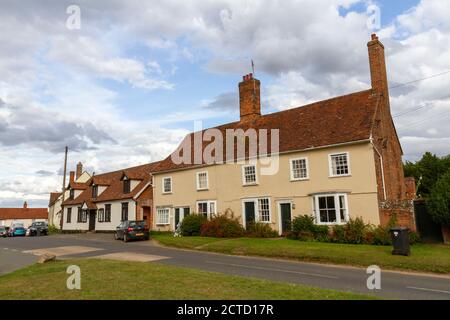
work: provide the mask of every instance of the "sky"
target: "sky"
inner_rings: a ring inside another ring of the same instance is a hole
[[[377,32],[386,49],[392,112],[404,151],[404,159],[415,161],[427,150],[441,156],[450,154],[450,73],[430,77],[450,70],[450,0],[432,0],[373,1],[365,0],[210,0],[122,1],[0,0],[0,207],[21,206],[26,199],[31,207],[47,207],[49,192],[61,189],[64,147],[69,146],[68,170],[74,170],[77,162],[82,161],[87,171],[99,173],[160,160],[169,155],[187,133],[193,130],[195,121],[202,121],[205,128],[237,120],[239,116],[238,83],[244,74],[251,72],[251,59],[255,64],[256,77],[262,81],[262,113],[270,113],[370,88],[367,46],[371,33]],[[76,11],[72,11],[71,5],[79,7],[79,25]]]

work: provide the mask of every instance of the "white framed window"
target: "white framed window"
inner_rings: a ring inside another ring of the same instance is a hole
[[[258,183],[257,178],[257,170],[256,165],[245,165],[242,167],[243,181],[243,185],[254,185]]]
[[[258,201],[258,218],[259,222],[270,223],[271,221],[270,203],[270,199],[268,198],[259,198]]]
[[[166,177],[162,179],[162,183],[163,193],[168,194],[168,193],[172,193],[172,178],[170,177]]]
[[[349,222],[348,203],[347,194],[323,194],[314,196],[313,200],[314,212],[317,224],[331,225],[334,224],[343,224]]]
[[[159,225],[169,225],[169,217],[170,209],[168,208],[157,208],[156,224]]]
[[[350,170],[350,160],[348,151],[343,153],[333,154],[329,155],[329,171],[330,177],[350,176]]]
[[[208,172],[198,172],[197,175],[197,190],[206,190],[210,187],[209,186]]]
[[[197,213],[200,214],[204,215],[205,217],[210,218],[212,214],[213,215],[216,215],[217,213],[217,201],[213,200],[208,200],[206,201],[197,201]]]
[[[309,179],[309,170],[308,159],[306,158],[298,158],[296,159],[291,159],[290,161],[291,175],[291,180],[294,181],[305,180]]]

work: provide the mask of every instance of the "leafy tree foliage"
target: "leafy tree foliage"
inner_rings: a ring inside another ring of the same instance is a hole
[[[422,159],[415,163],[407,161],[404,166],[405,177],[414,177],[418,186],[418,194],[422,197],[427,198],[430,194],[432,189],[441,176],[443,176],[450,168],[450,155],[441,158],[428,152],[423,155]]]
[[[430,214],[435,222],[440,223],[445,226],[450,226],[450,168],[437,182],[433,188],[427,202],[428,210]]]

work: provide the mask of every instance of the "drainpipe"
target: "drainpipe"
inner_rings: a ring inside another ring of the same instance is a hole
[[[377,153],[380,158],[381,164],[382,183],[384,198],[384,200],[388,200],[387,199],[385,184],[384,166],[383,157],[381,153],[380,153],[376,147],[373,142],[373,138],[371,136],[370,141],[374,149]]]

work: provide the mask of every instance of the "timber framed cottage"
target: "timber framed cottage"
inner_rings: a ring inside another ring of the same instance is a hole
[[[260,174],[266,160],[276,153],[258,151],[256,160],[249,157],[232,163],[208,163],[202,158],[200,162],[194,161],[195,151],[189,152],[192,161],[188,163],[178,163],[172,159],[187,151],[181,147],[153,168],[153,213],[153,230],[174,230],[183,217],[194,212],[210,217],[218,213],[233,212],[240,220],[244,227],[255,221],[266,223],[281,234],[286,232],[290,221],[296,216],[307,214],[313,215],[317,224],[331,225],[346,223],[351,218],[362,217],[365,222],[377,225],[386,224],[394,214],[400,224],[415,229],[412,201],[415,195],[414,181],[403,178],[402,150],[391,115],[384,47],[375,34],[368,45],[371,80],[371,89],[280,112],[262,115],[260,103],[260,81],[247,74],[239,85],[240,105],[240,121],[212,128],[223,133],[230,129],[279,130],[279,170],[271,175]],[[188,135],[182,145],[206,134],[206,130]],[[209,145],[203,141],[200,145],[204,152]]]

